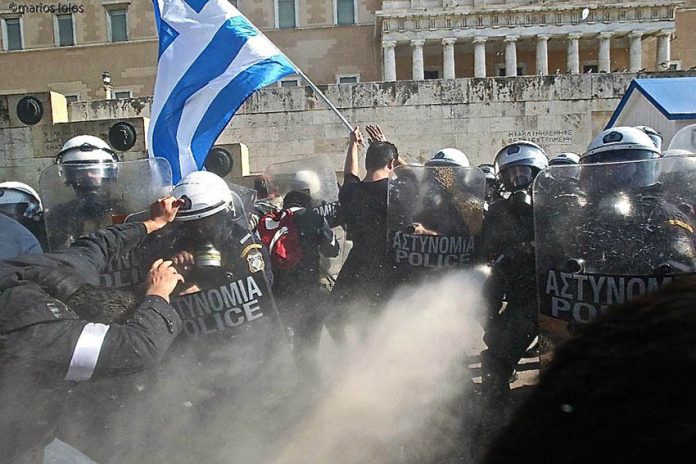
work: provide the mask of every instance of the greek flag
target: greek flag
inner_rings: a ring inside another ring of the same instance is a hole
[[[166,158],[171,164],[174,182],[189,173],[201,169],[207,154],[236,111],[252,93],[296,71],[290,61],[227,0],[153,0],[159,38],[158,67],[148,135],[149,156]]]

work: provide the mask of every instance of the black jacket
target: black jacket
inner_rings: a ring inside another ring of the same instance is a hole
[[[483,224],[483,258],[485,262],[492,263],[491,276],[487,282],[485,292],[489,303],[489,307],[493,314],[497,314],[504,300],[513,305],[526,307],[536,311],[536,278],[534,236],[534,221],[532,205],[517,202],[512,198],[499,200],[491,205]]]
[[[0,403],[0,455],[9,462],[50,442],[59,416],[63,396],[74,381],[88,380],[94,376],[116,376],[137,372],[157,364],[181,330],[181,320],[173,308],[160,297],[148,296],[125,323],[108,325],[82,320],[62,301],[83,284],[97,284],[99,272],[110,262],[141,243],[147,236],[144,224],[138,223],[110,227],[78,240],[72,247],[60,252],[26,256],[0,263],[0,393],[3,399]]]

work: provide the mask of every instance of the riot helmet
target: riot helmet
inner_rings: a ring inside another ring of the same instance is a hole
[[[657,149],[660,150],[662,149],[662,144],[663,140],[661,134],[654,129],[648,126],[635,126],[635,128],[644,132],[651,140]]]
[[[290,191],[299,191],[307,193],[311,198],[317,198],[321,189],[321,181],[318,174],[316,172],[309,170],[301,170],[296,172],[290,183]]]
[[[187,175],[177,183],[171,194],[181,201],[182,205],[178,210],[176,220],[188,234],[189,238],[197,245],[213,244],[220,247],[227,237],[248,233],[244,216],[244,211],[241,199],[230,189],[225,181],[215,174],[203,171],[197,171]]]
[[[440,150],[432,156],[430,160],[425,163],[425,167],[471,167],[467,156],[459,150],[454,148],[445,148]]]
[[[615,127],[606,130],[597,135],[588,146],[587,150],[580,158],[580,164],[608,163],[604,169],[583,169],[581,173],[581,181],[587,188],[591,182],[593,187],[602,190],[620,190],[627,187],[637,188],[652,185],[656,182],[659,167],[657,162],[646,162],[660,157],[661,153],[647,134],[641,130],[633,127]],[[636,163],[627,163],[632,161]]]
[[[118,156],[107,143],[97,137],[86,135],[81,135],[69,139],[63,146],[57,156],[56,161],[60,168],[60,175],[64,177],[66,184],[71,185],[77,192],[92,192],[97,191],[116,180],[118,168],[116,164],[119,160]]]
[[[518,141],[506,146],[496,155],[494,165],[497,174],[505,189],[512,192],[530,187],[537,174],[548,166],[548,159],[546,154],[537,144],[527,141]]]
[[[0,183],[0,213],[10,217],[21,223],[25,224],[30,221],[39,221],[43,213],[43,206],[40,198],[36,191],[28,185],[20,182],[9,181]]]
[[[567,165],[575,165],[579,164],[580,158],[578,154],[570,152],[563,152],[558,154],[548,162],[548,166]]]

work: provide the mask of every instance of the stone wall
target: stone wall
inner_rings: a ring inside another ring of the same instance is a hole
[[[422,162],[442,147],[455,147],[466,153],[474,164],[491,161],[502,146],[516,139],[528,139],[539,143],[550,154],[565,151],[582,152],[593,135],[604,127],[635,74],[596,74],[400,82],[326,86],[321,88],[352,124],[378,123],[409,160]],[[251,97],[220,136],[218,144],[244,143],[248,146],[251,172],[260,172],[271,163],[322,154],[331,157],[337,170],[341,170],[347,142],[347,130],[309,88],[274,88],[263,89]],[[0,97],[0,181],[11,178],[33,180],[40,167],[46,164],[59,148],[59,141],[48,147],[47,141],[85,133],[104,136],[111,124],[126,118],[137,126],[139,140],[126,158],[145,156],[144,133],[150,113],[151,98],[111,101],[76,102],[68,106],[68,122],[53,124],[45,120],[32,128],[3,121],[2,111],[12,113],[12,97]],[[659,77],[696,75],[692,72],[676,72],[671,74],[659,73]]]

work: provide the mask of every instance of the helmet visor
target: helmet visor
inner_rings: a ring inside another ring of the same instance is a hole
[[[648,186],[655,183],[659,172],[659,167],[657,159],[647,158],[641,161],[625,162],[615,162],[594,166],[583,166],[580,171],[580,182],[582,186],[588,193],[592,191],[603,192],[629,190]]]
[[[101,163],[103,162],[87,163],[81,162],[79,163],[64,163],[62,167],[67,183],[78,189],[88,190],[97,189],[103,186],[105,182],[116,179],[117,175],[117,163]]]
[[[21,220],[24,216],[24,212],[28,209],[30,203],[5,203],[0,205],[0,214],[7,216],[13,219],[21,222]]]
[[[501,170],[500,175],[503,184],[507,190],[511,191],[523,188],[529,185],[534,180],[534,168],[526,165],[517,165],[508,167]]]
[[[621,150],[601,152],[586,156],[581,160],[581,164],[608,163],[636,161],[654,159],[660,157],[657,153],[649,150],[639,149],[632,149],[630,150]]]

